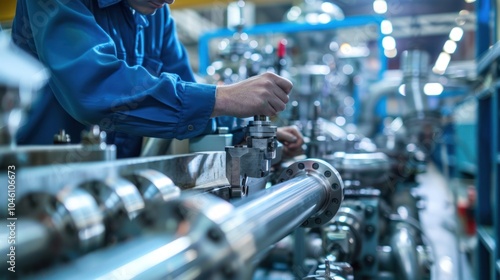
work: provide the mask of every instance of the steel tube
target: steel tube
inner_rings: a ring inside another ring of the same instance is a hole
[[[325,203],[327,196],[327,191],[324,182],[315,177],[305,175],[302,177],[298,177],[257,193],[253,196],[241,201],[240,203],[235,204],[236,209],[220,223],[220,228],[224,231],[228,242],[234,250],[240,253],[244,263],[248,262],[257,254],[281,239],[293,230],[299,226],[307,219],[318,211]]]
[[[36,220],[28,218],[22,218],[15,221],[13,221],[12,228],[8,227],[11,221],[7,221],[7,226],[0,227],[0,237],[2,241],[0,244],[0,251],[2,267],[10,266],[11,255],[14,255],[14,262],[16,269],[27,267],[32,264],[47,258],[51,258],[51,240],[52,236],[47,226]],[[11,250],[12,246],[15,250]],[[8,239],[10,235],[12,238]]]
[[[399,279],[411,280],[424,279],[419,268],[418,255],[417,248],[417,244],[413,236],[406,227],[402,226],[403,227],[396,228],[390,239],[390,244],[393,249],[393,259],[397,264],[397,272]]]
[[[211,278],[216,279],[241,279],[248,276],[250,263],[271,245],[278,241],[307,220],[320,214],[325,211],[331,211],[330,204],[334,201],[339,202],[332,192],[341,194],[343,186],[337,171],[325,162],[328,167],[330,180],[326,180],[322,175],[309,172],[304,172],[298,176],[273,186],[239,201],[233,205],[217,197],[206,195],[183,197],[159,206],[161,208],[151,211],[158,214],[155,218],[156,223],[150,227],[159,229],[164,242],[146,245],[148,239],[140,238],[127,243],[92,253],[65,267],[40,275],[47,279],[60,279],[70,275],[78,275],[91,259],[99,260],[99,264],[91,273],[94,278],[108,277],[134,271],[132,277],[141,279],[153,275],[158,278],[179,279]],[[174,213],[179,216],[177,229],[169,234],[165,229],[165,220]],[[158,252],[168,247],[169,254],[157,255],[154,266],[147,262],[152,252]],[[112,255],[133,256],[133,258],[111,258]],[[316,218],[318,226],[322,222],[320,218]],[[338,186],[342,186],[333,190],[332,185]],[[314,166],[318,170],[317,160]],[[336,212],[328,214],[334,216]]]

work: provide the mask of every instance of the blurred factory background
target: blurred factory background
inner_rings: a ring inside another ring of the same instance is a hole
[[[499,85],[498,0],[284,0],[224,1],[178,0],[170,6],[177,25],[179,37],[187,48],[198,79],[205,83],[233,83],[268,70],[289,78],[294,84],[287,109],[274,118],[258,116],[244,123],[249,132],[246,146],[230,146],[231,135],[222,127],[217,134],[182,141],[148,138],[141,157],[134,159],[117,159],[113,145],[106,145],[99,127],[88,128],[81,143],[45,147],[11,146],[11,138],[20,122],[18,118],[39,86],[27,91],[18,76],[41,67],[7,43],[16,2],[3,0],[0,4],[0,90],[2,109],[0,160],[3,170],[0,175],[7,188],[0,193],[1,217],[8,225],[7,168],[16,162],[17,260],[19,279],[375,279],[500,280],[500,188]],[[276,126],[296,125],[305,137],[304,156],[280,159],[281,146],[276,144]],[[2,273],[8,273],[10,247],[8,226],[0,231]],[[65,142],[63,127],[56,141]],[[48,77],[37,77],[41,88]],[[6,105],[15,95],[15,106]]]

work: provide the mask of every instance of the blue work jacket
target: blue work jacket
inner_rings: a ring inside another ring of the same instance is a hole
[[[124,0],[18,0],[16,15],[13,22],[12,37],[16,44],[42,62],[50,70],[51,78],[48,84],[38,95],[27,117],[27,121],[18,134],[18,144],[51,144],[54,136],[61,128],[69,133],[74,143],[80,141],[80,132],[92,124],[97,124],[108,133],[108,143],[117,144],[119,157],[130,157],[139,155],[143,136],[181,139],[190,138],[215,130],[216,124],[210,117],[214,107],[216,86],[196,83],[188,61],[187,53],[177,37],[175,26],[167,4],[152,15],[145,16],[133,11]]]

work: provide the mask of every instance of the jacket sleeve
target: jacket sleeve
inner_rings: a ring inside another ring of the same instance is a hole
[[[180,42],[177,35],[175,22],[171,16],[169,7],[168,6],[156,12],[160,12],[164,13],[165,23],[163,27],[163,40],[161,53],[160,57],[163,63],[162,72],[173,73],[179,74],[182,79],[186,81],[195,81],[194,75],[189,63],[187,51]]]
[[[37,1],[27,0],[26,3],[35,46],[39,59],[50,71],[52,75],[50,85],[57,99],[70,115],[84,124],[98,124],[105,130],[118,131],[133,135],[154,137],[183,139],[193,137],[202,133],[209,123],[211,113],[215,103],[215,85],[206,85],[183,81],[179,75],[165,72],[158,77],[151,76],[143,66],[128,66],[124,61],[117,58],[116,49],[112,40],[97,24],[92,14],[82,1],[55,0]],[[47,6],[55,7],[50,15],[43,18],[43,24],[37,23]]]

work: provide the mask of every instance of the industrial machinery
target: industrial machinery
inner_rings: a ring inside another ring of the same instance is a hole
[[[344,126],[346,120],[353,121],[355,104],[348,87],[350,77],[336,68],[337,58],[311,49],[304,61],[295,61],[294,70],[285,69],[284,41],[280,39],[276,48],[259,49],[244,40],[242,23],[212,68],[210,81],[231,83],[264,71],[273,71],[289,76],[297,82],[298,97],[292,102],[286,123],[298,125],[306,139],[305,156],[283,159],[276,135],[277,121],[266,116],[257,116],[244,122],[245,140],[236,145],[228,145],[228,130],[220,128],[218,151],[206,151],[180,155],[166,155],[162,153],[171,140],[155,139],[147,143],[140,158],[116,160],[114,146],[105,145],[105,133],[92,126],[80,145],[72,145],[63,130],[54,137],[56,145],[48,147],[17,147],[10,142],[1,142],[0,162],[3,167],[15,166],[11,173],[0,174],[0,180],[10,183],[9,192],[0,193],[1,217],[8,227],[0,227],[0,247],[2,269],[16,271],[16,277],[31,279],[290,279],[352,279],[409,280],[432,279],[433,252],[420,223],[419,212],[425,203],[416,193],[415,176],[421,171],[432,149],[433,137],[439,133],[439,114],[427,107],[420,87],[425,78],[426,54],[418,51],[406,53],[404,67],[408,113],[385,126],[380,133],[366,136],[354,126]],[[2,114],[12,120],[13,110],[24,109],[21,104],[11,108],[2,108]],[[12,87],[21,93],[22,86],[9,84],[1,99],[9,98]],[[297,44],[307,42],[302,35],[290,39]],[[7,122],[7,131],[13,135],[16,124]],[[198,150],[198,143],[215,138],[200,138],[193,141]],[[344,118],[344,124],[335,121],[338,116]],[[327,50],[335,54],[336,49],[329,46]]]
[[[321,159],[305,159],[296,161],[286,169],[272,186],[261,186],[259,182],[270,175],[272,160],[278,158],[276,129],[265,116],[256,116],[247,128],[246,145],[228,146],[225,151],[128,159],[90,158],[59,162],[38,160],[33,152],[25,153],[25,147],[9,146],[0,152],[2,162],[8,171],[0,175],[9,184],[8,191],[0,193],[1,217],[8,224],[0,229],[1,244],[0,251],[3,269],[16,277],[30,279],[124,279],[159,279],[251,279],[258,263],[274,244],[298,227],[316,227],[328,223],[340,208],[343,198],[343,182],[337,170]],[[66,153],[64,159],[76,151],[87,152],[89,146],[106,151],[104,135],[97,127],[93,127],[85,138],[85,144]],[[62,153],[44,146],[46,159],[58,159]],[[62,132],[54,138],[66,143],[67,136]],[[13,107],[11,111],[1,111],[8,116],[19,107]],[[1,97],[9,98],[10,90]]]
[[[367,138],[360,134],[345,132],[333,123],[321,118],[319,101],[308,105],[313,108],[314,117],[302,132],[310,138],[307,144],[307,157],[320,158],[328,162],[338,170],[345,183],[344,201],[338,213],[327,225],[307,231],[302,239],[306,243],[304,260],[313,259],[328,266],[331,261],[350,264],[355,279],[431,279],[434,256],[432,245],[427,238],[420,223],[419,213],[426,202],[418,195],[415,177],[425,169],[426,162],[433,148],[432,144],[439,132],[440,121],[438,112],[427,109],[425,97],[422,90],[423,68],[427,63],[425,54],[419,51],[404,54],[405,63],[406,83],[413,86],[413,90],[407,91],[408,113],[402,120],[398,119],[387,125],[382,134],[374,140]],[[272,262],[294,268],[296,260],[282,257],[287,254],[296,254],[297,248],[293,246],[286,246],[286,241],[265,261],[265,269],[276,269]]]
[[[16,184],[21,187],[15,193],[15,205],[7,204],[7,198],[2,199],[2,207],[14,214],[8,218],[15,232],[12,244],[2,243],[2,255],[4,267],[12,261],[19,276],[36,279],[67,279],[76,275],[93,278],[105,277],[195,279],[247,279],[253,272],[253,264],[275,243],[299,226],[318,226],[326,223],[338,213],[343,197],[343,183],[337,171],[326,162],[315,159],[308,159],[297,162],[283,173],[277,184],[236,201],[232,200],[227,178],[224,151],[188,155],[155,157],[140,159],[44,166],[25,168],[16,172]],[[6,226],[2,231],[2,237],[13,236]]]
[[[4,167],[13,164],[19,167],[24,166],[29,166],[89,161],[112,160],[116,159],[116,146],[106,144],[106,133],[97,126],[90,127],[88,131],[82,132],[81,144],[72,144],[70,137],[63,129],[54,135],[53,143],[57,145],[23,146],[17,146],[15,137],[19,128],[24,122],[25,113],[36,99],[40,89],[48,82],[49,72],[35,59],[26,54],[13,44],[8,36],[0,32],[0,55],[3,62],[0,66],[0,99],[1,103],[0,112],[1,117],[0,124],[0,166]]]
[[[314,228],[297,229],[275,244],[257,265],[253,279],[431,279],[434,262],[434,253],[420,223],[419,212],[426,203],[418,194],[416,176],[424,170],[440,128],[440,114],[428,107],[422,89],[426,80],[428,59],[426,53],[417,50],[405,52],[403,56],[403,83],[407,85],[405,114],[380,128],[381,124],[368,121],[370,139],[364,135],[365,128],[358,131],[352,123],[356,117],[351,111],[357,107],[346,83],[350,77],[337,67],[336,49],[324,44],[315,44],[305,48],[308,54],[304,60],[297,59],[288,64],[285,70],[263,59],[265,51],[250,46],[253,39],[241,40],[244,30],[240,28],[232,40],[225,39],[225,52],[210,67],[208,72],[216,81],[233,82],[245,78],[251,73],[268,70],[284,73],[294,81],[294,94],[289,111],[285,113],[287,120],[278,119],[276,123],[296,125],[306,138],[305,158],[317,158],[329,163],[338,171],[345,184],[344,201],[335,216],[326,223]],[[274,37],[284,37],[292,48],[311,42],[328,41],[329,36],[311,32],[280,34]],[[238,193],[245,193],[245,174],[255,174],[255,166],[244,168],[252,171],[243,172],[240,164],[231,184]],[[277,174],[286,174],[296,159],[273,164],[271,169]],[[236,147],[225,151],[233,158],[228,163],[238,163],[239,157],[234,157],[230,153],[246,151]],[[269,177],[273,185],[280,183],[277,175]],[[369,113],[374,113],[373,108],[364,109]],[[306,9],[302,9],[301,17],[305,17]],[[374,102],[368,105],[376,107]]]

